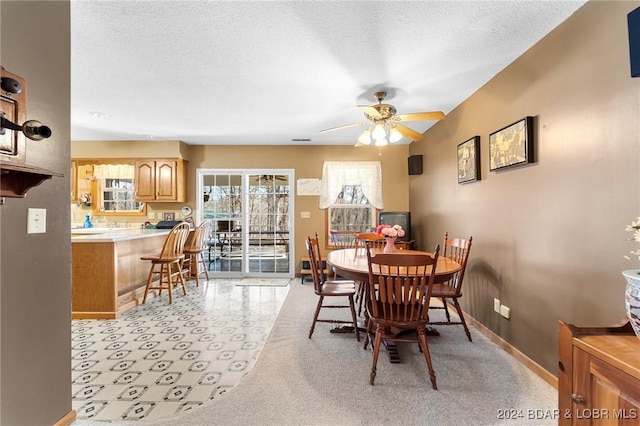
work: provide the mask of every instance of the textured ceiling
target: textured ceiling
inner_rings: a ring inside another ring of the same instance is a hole
[[[353,145],[363,127],[319,134],[319,130],[359,122],[365,118],[356,105],[374,105],[373,92],[382,89],[389,93],[386,102],[395,105],[399,114],[438,110],[448,113],[580,7],[585,1],[154,1],[72,0],[71,118],[72,140],[140,140],[151,134],[156,140],[181,140],[189,144],[308,144]],[[408,127],[423,133],[432,122],[406,123]],[[109,118],[96,118],[93,113],[109,114]],[[291,139],[311,139],[307,142],[296,142]]]

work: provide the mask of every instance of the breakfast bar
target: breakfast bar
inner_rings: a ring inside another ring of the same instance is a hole
[[[159,253],[170,230],[118,228],[71,229],[72,257],[72,319],[116,319],[120,313],[141,303],[149,270],[149,263],[141,260],[141,256]]]

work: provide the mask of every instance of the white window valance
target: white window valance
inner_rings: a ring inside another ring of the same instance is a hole
[[[357,161],[353,162],[333,161],[326,161],[323,165],[323,169],[321,183],[321,190],[319,208],[324,209],[335,203],[338,196],[342,190],[343,185],[360,185],[364,194],[372,205],[376,208],[381,210],[383,209],[382,186],[382,172],[380,162],[372,161]]]
[[[103,165],[95,165],[93,174],[95,178],[99,179],[103,179],[107,178],[112,179],[134,179],[134,175],[135,169],[133,165],[123,164],[105,164]]]

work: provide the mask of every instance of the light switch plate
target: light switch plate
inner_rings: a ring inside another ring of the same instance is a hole
[[[301,218],[310,218],[311,216],[309,211],[302,211],[301,214]]]
[[[28,208],[27,217],[27,234],[46,233],[46,209],[36,208]]]
[[[503,305],[501,305],[500,308],[500,315],[507,319],[510,319],[510,308],[507,307]]]

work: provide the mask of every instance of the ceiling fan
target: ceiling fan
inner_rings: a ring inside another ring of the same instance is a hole
[[[419,140],[424,136],[420,133],[405,126],[399,123],[415,121],[438,120],[445,117],[444,113],[440,111],[408,113],[409,114],[397,114],[396,108],[392,105],[382,103],[388,93],[380,91],[373,94],[379,103],[371,106],[360,105],[356,107],[363,111],[367,121],[340,126],[319,131],[321,133],[361,126],[370,126],[360,136],[355,146],[370,145],[373,141],[376,146],[381,146],[396,142],[405,137],[415,141]]]

